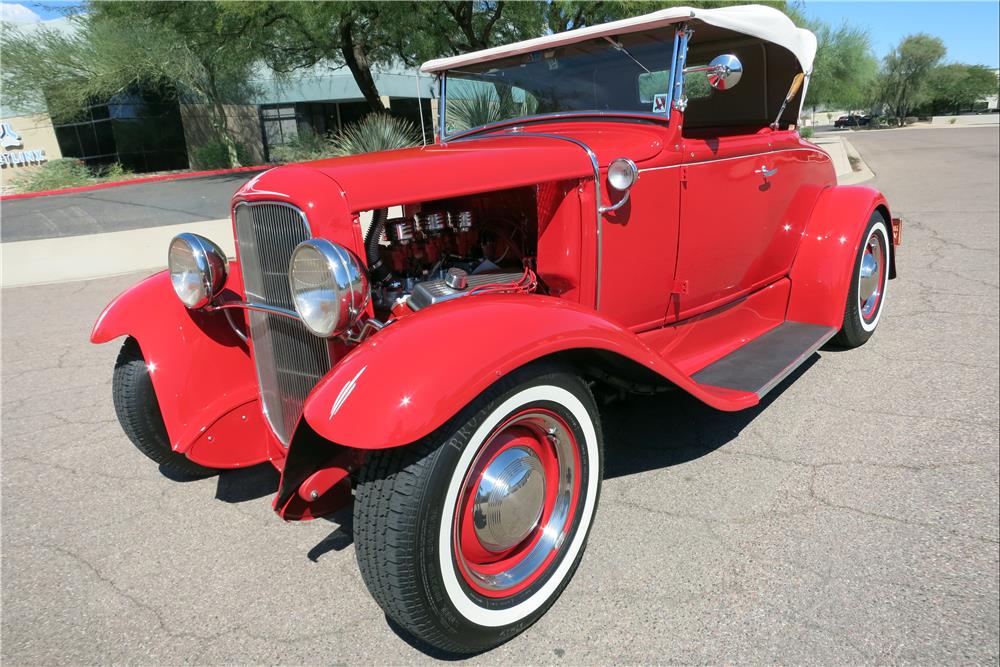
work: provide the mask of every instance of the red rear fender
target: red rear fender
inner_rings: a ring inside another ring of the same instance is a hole
[[[824,191],[817,202],[805,231],[790,274],[792,288],[786,319],[796,321],[840,327],[843,320],[847,295],[859,246],[864,240],[862,236],[870,217],[877,208],[882,209],[888,226],[890,218],[888,206],[882,194],[874,189],[861,186],[835,186]],[[895,249],[890,247],[889,252],[895,254]]]
[[[137,339],[148,367],[171,445],[196,462],[213,467],[235,467],[267,461],[267,434],[259,406],[255,371],[246,346],[233,331],[223,313],[191,311],[184,307],[173,291],[168,274],[165,270],[138,283],[112,301],[99,316],[91,335],[92,343],[103,343],[122,336],[131,336]],[[238,264],[231,262],[227,285],[240,285]]]
[[[727,410],[741,409],[756,403],[756,395],[702,387],[683,374],[633,334],[602,317],[594,311],[557,298],[538,296],[482,295],[437,305],[396,321],[348,354],[317,386],[305,403],[304,418],[319,435],[338,444],[364,449],[388,448],[414,442],[443,424],[499,378],[532,361],[570,350],[597,350],[618,355],[653,372],[716,408]]]

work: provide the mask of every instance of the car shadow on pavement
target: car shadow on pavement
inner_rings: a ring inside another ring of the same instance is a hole
[[[604,478],[609,479],[679,465],[705,456],[717,450],[730,442],[821,357],[815,353],[766,395],[757,406],[738,412],[723,412],[710,407],[681,391],[649,396],[637,396],[609,405],[602,409],[605,450]]]

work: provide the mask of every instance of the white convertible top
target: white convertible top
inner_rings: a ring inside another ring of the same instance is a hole
[[[427,61],[421,67],[422,72],[439,72],[464,66],[565,45],[596,38],[636,32],[692,20],[756,37],[781,46],[792,52],[798,60],[804,73],[811,74],[817,43],[816,38],[810,31],[796,27],[788,16],[776,9],[760,5],[742,5],[708,9],[681,7],[666,9],[643,15],[595,26],[577,29],[452,57]]]

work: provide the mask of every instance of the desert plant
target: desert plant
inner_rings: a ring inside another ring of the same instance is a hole
[[[478,88],[469,96],[448,101],[447,118],[449,131],[460,131],[521,116],[537,114],[538,100],[526,92],[524,102],[517,102],[509,95],[499,97],[493,88]]]
[[[206,170],[231,168],[235,166],[248,165],[252,163],[249,153],[243,144],[236,143],[237,159],[235,163],[232,159],[229,147],[225,142],[215,139],[193,149],[190,154],[192,168]]]
[[[803,127],[799,129],[799,133],[802,138],[807,139],[812,138],[814,134],[814,127]]]
[[[411,147],[420,143],[420,133],[414,124],[406,120],[381,113],[370,113],[361,120],[346,127],[332,137],[330,155],[341,156]]]
[[[33,169],[14,176],[11,180],[11,184],[16,192],[33,192],[59,189],[87,185],[93,183],[91,172],[80,160],[66,158],[49,161]]]
[[[119,162],[115,162],[111,164],[94,170],[95,176],[102,181],[116,181],[125,179],[132,176],[134,172],[130,169]]]
[[[310,130],[300,130],[297,136],[284,145],[276,146],[270,150],[270,161],[281,163],[301,162],[319,159],[333,155],[329,138]]]

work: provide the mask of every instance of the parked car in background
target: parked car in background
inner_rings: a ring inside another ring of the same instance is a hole
[[[835,121],[834,126],[838,128],[843,127],[851,127],[868,126],[872,120],[869,116],[851,115],[847,115],[841,116]]]
[[[355,547],[362,578],[384,613],[416,637],[447,652],[474,653],[499,645],[529,626],[553,604],[579,565],[599,501],[604,446],[598,397],[682,391],[722,411],[750,409],[828,340],[848,349],[866,343],[884,312],[888,280],[895,276],[895,230],[886,199],[874,188],[838,186],[830,157],[795,131],[817,40],[779,11],[758,5],[714,9],[677,8],[423,64],[439,83],[437,141],[429,146],[283,166],[253,177],[233,198],[232,214],[238,259],[232,262],[207,238],[183,233],[169,245],[169,269],[132,287],[108,306],[91,333],[95,344],[126,337],[114,373],[114,402],[124,430],[139,449],[164,467],[199,474],[268,462],[282,473],[273,508],[285,520],[313,519],[353,502]],[[877,373],[852,376],[853,389],[878,395]]]

